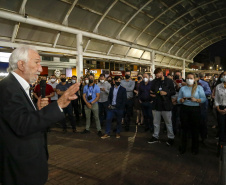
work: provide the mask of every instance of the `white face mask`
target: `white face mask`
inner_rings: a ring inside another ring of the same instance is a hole
[[[186,79],[186,83],[189,85],[193,85],[194,83],[194,79]]]
[[[72,80],[72,83],[76,83],[76,80]]]
[[[89,82],[89,80],[85,80],[85,83],[88,84]]]
[[[101,83],[104,83],[104,80],[100,80]]]
[[[154,78],[150,78],[150,81],[154,80],[152,79]]]
[[[219,78],[215,78],[215,81],[219,80],[217,79]]]
[[[49,81],[54,82],[56,81],[56,79],[52,79]]]
[[[148,78],[144,78],[144,82],[148,82]]]

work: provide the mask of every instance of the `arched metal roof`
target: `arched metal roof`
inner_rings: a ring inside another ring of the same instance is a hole
[[[83,44],[84,56],[102,58],[114,60],[134,62],[146,64],[150,63],[151,52],[155,51],[156,55],[155,61],[157,65],[180,67],[183,65],[183,60],[186,60],[186,67],[198,53],[210,45],[226,38],[226,0],[132,0],[29,0],[0,0],[0,46],[7,47],[16,47],[20,44],[27,43],[37,45],[39,50],[73,55],[77,55],[76,46],[76,34],[81,32],[83,36]]]

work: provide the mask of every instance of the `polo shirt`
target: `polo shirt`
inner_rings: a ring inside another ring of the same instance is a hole
[[[85,85],[83,90],[83,94],[86,94],[86,98],[87,102],[91,103],[93,101],[96,99],[96,93],[100,93],[100,87],[99,89],[98,85],[95,84],[91,86],[87,85]],[[92,98],[91,100],[88,100],[88,96],[90,96],[91,94]],[[97,103],[96,101],[95,103]]]
[[[51,87],[53,86],[51,86],[47,84],[46,83],[45,95],[47,96],[51,94],[53,92],[54,92],[53,88]],[[35,86],[34,93],[36,93],[39,98],[41,95],[41,93],[40,84],[39,84]],[[51,103],[51,98],[48,98],[49,103]]]

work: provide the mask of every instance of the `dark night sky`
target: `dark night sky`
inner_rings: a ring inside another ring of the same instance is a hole
[[[221,40],[223,41],[220,41],[212,45],[205,49],[209,50],[209,52],[212,60],[215,56],[226,57],[226,40]]]
[[[217,56],[221,57],[221,62],[220,66],[221,66],[223,70],[226,70],[226,39],[221,41],[220,41],[210,46],[199,53],[194,59],[195,62],[200,62],[205,64],[205,65],[206,70],[211,64],[212,63],[215,61],[215,57]]]

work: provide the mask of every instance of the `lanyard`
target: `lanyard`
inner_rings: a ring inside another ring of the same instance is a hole
[[[94,90],[94,84],[93,86],[89,87],[91,86],[88,86],[88,95],[92,95]]]

